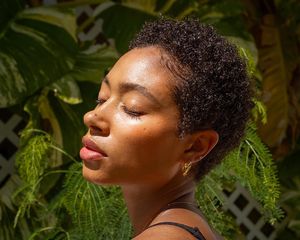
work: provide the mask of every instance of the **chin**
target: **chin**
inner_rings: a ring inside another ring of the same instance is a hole
[[[100,170],[94,170],[90,169],[83,165],[82,172],[82,176],[88,181],[95,184],[100,185],[112,185],[107,177],[103,176],[103,172],[102,174]]]

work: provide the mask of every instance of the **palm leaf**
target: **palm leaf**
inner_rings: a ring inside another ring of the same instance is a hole
[[[265,142],[271,147],[278,146],[282,141],[284,139],[289,121],[289,105],[288,88],[289,78],[285,63],[282,46],[282,42],[279,30],[275,25],[274,16],[270,15],[264,17],[264,25],[261,26],[261,41],[259,44],[259,66],[261,69],[263,77],[262,87],[263,91],[263,101],[266,106],[268,119],[268,123],[260,128],[260,132]]]

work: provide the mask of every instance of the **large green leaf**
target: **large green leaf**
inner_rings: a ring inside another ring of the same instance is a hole
[[[25,5],[25,0],[13,0],[7,1],[4,0],[0,1],[0,13],[1,11],[0,18],[0,32],[2,32],[5,27],[6,29],[6,27],[8,23],[19,11],[23,10],[23,9]]]
[[[118,57],[116,50],[105,46],[94,46],[89,48],[78,53],[75,60],[75,64],[72,71],[67,75],[76,81],[87,81],[99,84],[103,77],[106,70],[114,64]]]
[[[123,4],[133,8],[138,9],[142,11],[147,12],[151,14],[155,11],[156,4],[157,0],[142,0],[138,1],[134,0],[122,0],[122,2]]]
[[[85,50],[78,52],[75,59],[75,63],[71,71],[55,82],[50,86],[50,87],[58,97],[64,101],[70,104],[77,104],[82,102],[80,90],[77,84],[77,82],[87,81],[95,83],[99,85],[103,77],[106,70],[111,67],[118,57],[116,52],[114,49],[104,46],[94,46]]]
[[[64,150],[73,156],[78,155],[81,144],[81,139],[85,131],[84,125],[83,124],[82,115],[77,114],[76,112],[71,109],[70,105],[64,102],[59,99],[53,97],[49,97],[49,111],[53,111],[54,116],[48,120],[55,120],[57,124],[57,128],[53,131],[60,133],[59,136],[61,136],[61,142],[56,142],[61,146],[63,146]],[[55,127],[55,125],[52,126]]]
[[[201,6],[198,10],[197,14],[201,21],[205,23],[213,25],[222,35],[229,36],[238,37],[248,41],[252,40],[253,42],[251,35],[246,27],[245,23],[243,20],[242,15],[245,10],[243,6],[240,1],[230,0],[226,1],[204,1]]]
[[[258,66],[262,74],[261,88],[264,102],[267,109],[267,124],[260,127],[260,134],[263,139],[270,147],[274,148],[273,152],[276,158],[281,157],[289,152],[291,147],[295,147],[295,142],[299,134],[299,116],[300,112],[299,101],[300,98],[298,94],[299,90],[298,85],[300,60],[299,55],[299,40],[296,33],[300,23],[299,13],[300,6],[299,1],[295,0],[257,1],[242,0],[246,10],[248,26],[256,40],[259,56]]]
[[[191,14],[193,14],[197,11],[199,7],[200,1],[196,0],[177,0],[161,1],[157,0],[159,6],[160,3],[158,2],[163,2],[164,4],[163,8],[160,10],[158,11],[161,12],[165,15],[169,16],[173,18],[182,19],[187,16]]]
[[[264,22],[261,26],[261,31],[260,42],[258,43],[259,57],[259,66],[262,72],[263,78],[262,86],[263,94],[263,100],[267,109],[267,124],[259,129],[264,141],[270,146],[275,147],[279,145],[285,137],[289,121],[289,99],[288,94],[289,74],[287,70],[283,51],[282,41],[279,29],[275,22],[275,16],[271,15],[264,16]]]
[[[104,20],[103,25],[103,31],[108,38],[112,38],[114,40],[116,48],[120,53],[124,53],[128,48],[129,42],[141,27],[145,21],[153,20],[157,18],[157,16],[145,11],[139,10],[135,8],[130,7],[118,4],[114,4],[104,10],[98,14],[97,18],[100,18]]]
[[[75,22],[75,18],[71,11],[52,9],[54,8],[37,8],[24,10],[11,18],[0,33],[0,107],[7,107],[19,103],[42,87],[60,78],[68,72],[74,66],[74,59],[77,53],[78,49],[74,36],[76,27]],[[8,8],[14,1],[5,0]],[[2,12],[7,9],[1,9]]]
[[[72,78],[70,75],[71,74],[68,74],[52,84],[51,88],[52,88],[56,95],[64,101],[71,104],[77,104],[81,102],[81,94],[77,84]]]
[[[99,11],[95,13],[96,19],[99,18],[103,19],[103,31],[106,36],[107,37],[112,39],[115,46],[120,53],[125,53],[128,49],[129,42],[140,29],[145,22],[157,19],[162,14],[180,19],[187,16],[195,11],[198,5],[196,0],[191,0],[187,1],[183,0],[177,1],[171,0],[167,1],[151,0],[138,1],[132,0],[124,0],[119,4],[112,3],[103,8]]]

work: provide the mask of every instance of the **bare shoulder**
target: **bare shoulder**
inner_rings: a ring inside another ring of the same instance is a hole
[[[165,240],[192,240],[196,239],[194,237],[184,230],[170,225],[160,225],[147,229],[139,235],[134,238],[133,240],[158,240],[156,239]]]
[[[183,224],[192,228],[197,227],[206,240],[221,240],[222,238],[212,230],[204,218],[197,214],[191,211],[185,209],[181,209],[170,209],[159,215],[150,225],[154,225],[158,223],[167,222],[171,222],[176,223]],[[194,240],[196,239],[191,233],[180,227],[172,225],[166,224],[160,224],[162,225],[157,225],[149,228],[133,239],[136,240],[149,240],[154,239],[167,240]]]

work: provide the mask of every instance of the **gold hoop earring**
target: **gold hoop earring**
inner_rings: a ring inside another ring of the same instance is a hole
[[[189,171],[190,171],[192,164],[191,162],[187,162],[189,163],[185,163],[182,168],[183,175],[184,177],[187,176]]]

